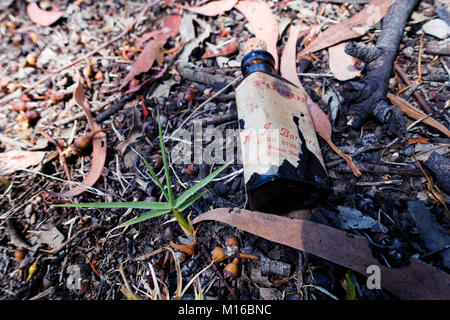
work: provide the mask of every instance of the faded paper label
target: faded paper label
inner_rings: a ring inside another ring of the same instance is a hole
[[[306,92],[275,77],[261,72],[256,72],[249,75],[238,87],[236,91],[236,100],[239,118],[241,150],[244,169],[245,184],[254,173],[265,175],[275,174],[286,159],[296,168],[300,166],[303,144],[305,144],[307,149],[319,159],[321,165],[325,168],[316,133],[306,102]]]

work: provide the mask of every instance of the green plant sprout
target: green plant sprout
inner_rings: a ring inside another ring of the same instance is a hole
[[[171,178],[170,178],[168,161],[165,150],[160,120],[158,112],[158,120],[159,138],[162,157],[167,188],[166,190],[151,167],[145,159],[141,156],[141,158],[144,162],[154,181],[161,190],[167,202],[148,202],[144,201],[130,202],[117,202],[95,203],[71,203],[54,205],[54,207],[98,208],[122,208],[145,209],[149,211],[138,217],[125,222],[118,226],[118,228],[128,226],[156,217],[166,214],[171,212],[187,236],[191,236],[194,232],[192,224],[187,222],[182,213],[184,211],[196,201],[203,197],[206,192],[196,193],[202,188],[210,182],[227,167],[230,163],[225,164],[193,186],[176,199],[174,197],[171,185]]]

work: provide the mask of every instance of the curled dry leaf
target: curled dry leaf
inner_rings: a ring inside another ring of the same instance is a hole
[[[316,131],[330,146],[338,155],[344,159],[357,177],[362,176],[360,171],[353,162],[351,157],[340,151],[334,144],[331,139],[332,131],[332,127],[327,115],[323,111],[308,95],[307,98],[307,103]],[[298,25],[291,28],[288,40],[283,50],[281,60],[280,71],[282,76],[296,85],[306,93],[298,77],[295,57],[296,51],[296,45],[299,35],[302,30],[301,26]]]
[[[334,74],[335,78],[341,81],[344,81],[355,78],[361,75],[361,70],[355,66],[358,61],[359,60],[349,55],[345,51],[345,43],[342,43],[335,46],[329,48],[329,65],[330,71]]]
[[[62,11],[58,11],[54,10],[50,11],[43,10],[38,6],[36,2],[31,2],[27,7],[27,13],[30,18],[33,22],[43,26],[49,26],[54,23],[62,17],[66,10]]]
[[[234,7],[241,12],[247,19],[256,38],[264,40],[267,46],[267,51],[271,53],[275,61],[275,69],[278,69],[278,52],[277,48],[278,34],[278,23],[270,7],[266,2],[254,0],[249,0],[245,1],[239,1]]]
[[[48,191],[46,192],[54,197],[63,198],[70,198],[82,193],[89,187],[92,187],[96,182],[100,176],[105,164],[107,147],[106,139],[106,135],[94,120],[91,113],[89,105],[85,97],[82,83],[80,82],[74,93],[73,98],[76,104],[82,107],[87,117],[91,132],[97,132],[92,139],[92,147],[93,149],[91,157],[91,167],[81,184],[67,191],[59,193]]]
[[[220,0],[218,1],[212,1],[202,6],[195,7],[191,7],[185,8],[188,10],[195,13],[207,16],[214,16],[219,15],[223,13],[232,9],[238,1],[239,0]]]
[[[325,225],[306,220],[296,219],[254,211],[228,208],[218,208],[199,215],[193,220],[193,224],[208,220],[219,221],[269,240],[312,254],[360,273],[366,275],[368,265],[379,265],[382,280],[381,285],[402,299],[416,299],[420,300],[435,299],[447,299],[450,294],[450,275],[443,271],[417,259],[411,258],[409,264],[401,268],[387,268],[374,257],[368,242],[365,238],[354,234],[349,237],[348,233]]]
[[[427,117],[427,115],[406,101],[399,97],[395,95],[388,93],[387,96],[391,102],[400,108],[400,110],[408,116],[416,120],[423,119],[422,122],[430,126],[431,126],[445,134],[448,137],[450,137],[450,131],[436,120],[433,118]]]
[[[373,0],[368,4],[362,10],[344,22],[331,26],[324,31],[303,50],[299,54],[299,56],[304,56],[308,54],[334,45],[343,41],[362,36],[371,27],[381,20],[386,14],[393,0]]]
[[[170,244],[174,249],[182,251],[191,256],[195,255],[195,246],[193,245],[182,245],[174,243],[171,239]]]

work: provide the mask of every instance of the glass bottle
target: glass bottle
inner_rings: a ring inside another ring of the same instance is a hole
[[[329,190],[327,174],[313,122],[305,100],[307,96],[305,92],[287,80],[277,75],[274,69],[274,60],[271,54],[265,50],[261,49],[262,45],[249,45],[241,64],[241,68],[244,78],[236,90],[236,101],[238,112],[242,158],[244,170],[244,176],[248,197],[250,209],[265,212],[278,214],[304,208],[312,208],[328,196]]]

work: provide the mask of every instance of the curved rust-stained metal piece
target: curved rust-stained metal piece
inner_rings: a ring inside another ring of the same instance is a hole
[[[443,271],[417,259],[411,259],[409,265],[401,268],[388,268],[384,266],[374,257],[366,239],[325,225],[306,220],[294,219],[281,216],[248,210],[225,208],[217,208],[196,217],[193,221],[194,224],[206,220],[213,220],[226,223],[269,240],[283,244],[315,255],[332,262],[358,272],[363,275],[367,275],[366,271],[368,266],[377,265],[381,272],[381,286],[402,299],[409,300],[445,300],[450,299],[450,275]]]
[[[93,149],[91,157],[91,166],[88,173],[80,184],[73,188],[64,192],[56,192],[46,191],[50,196],[60,198],[70,198],[80,194],[96,183],[102,172],[106,159],[107,144],[106,135],[101,129],[99,125],[95,122],[92,116],[89,105],[85,97],[82,84],[80,83],[74,93],[74,100],[76,104],[82,107],[87,117],[91,132],[99,131],[92,137],[92,147]]]

